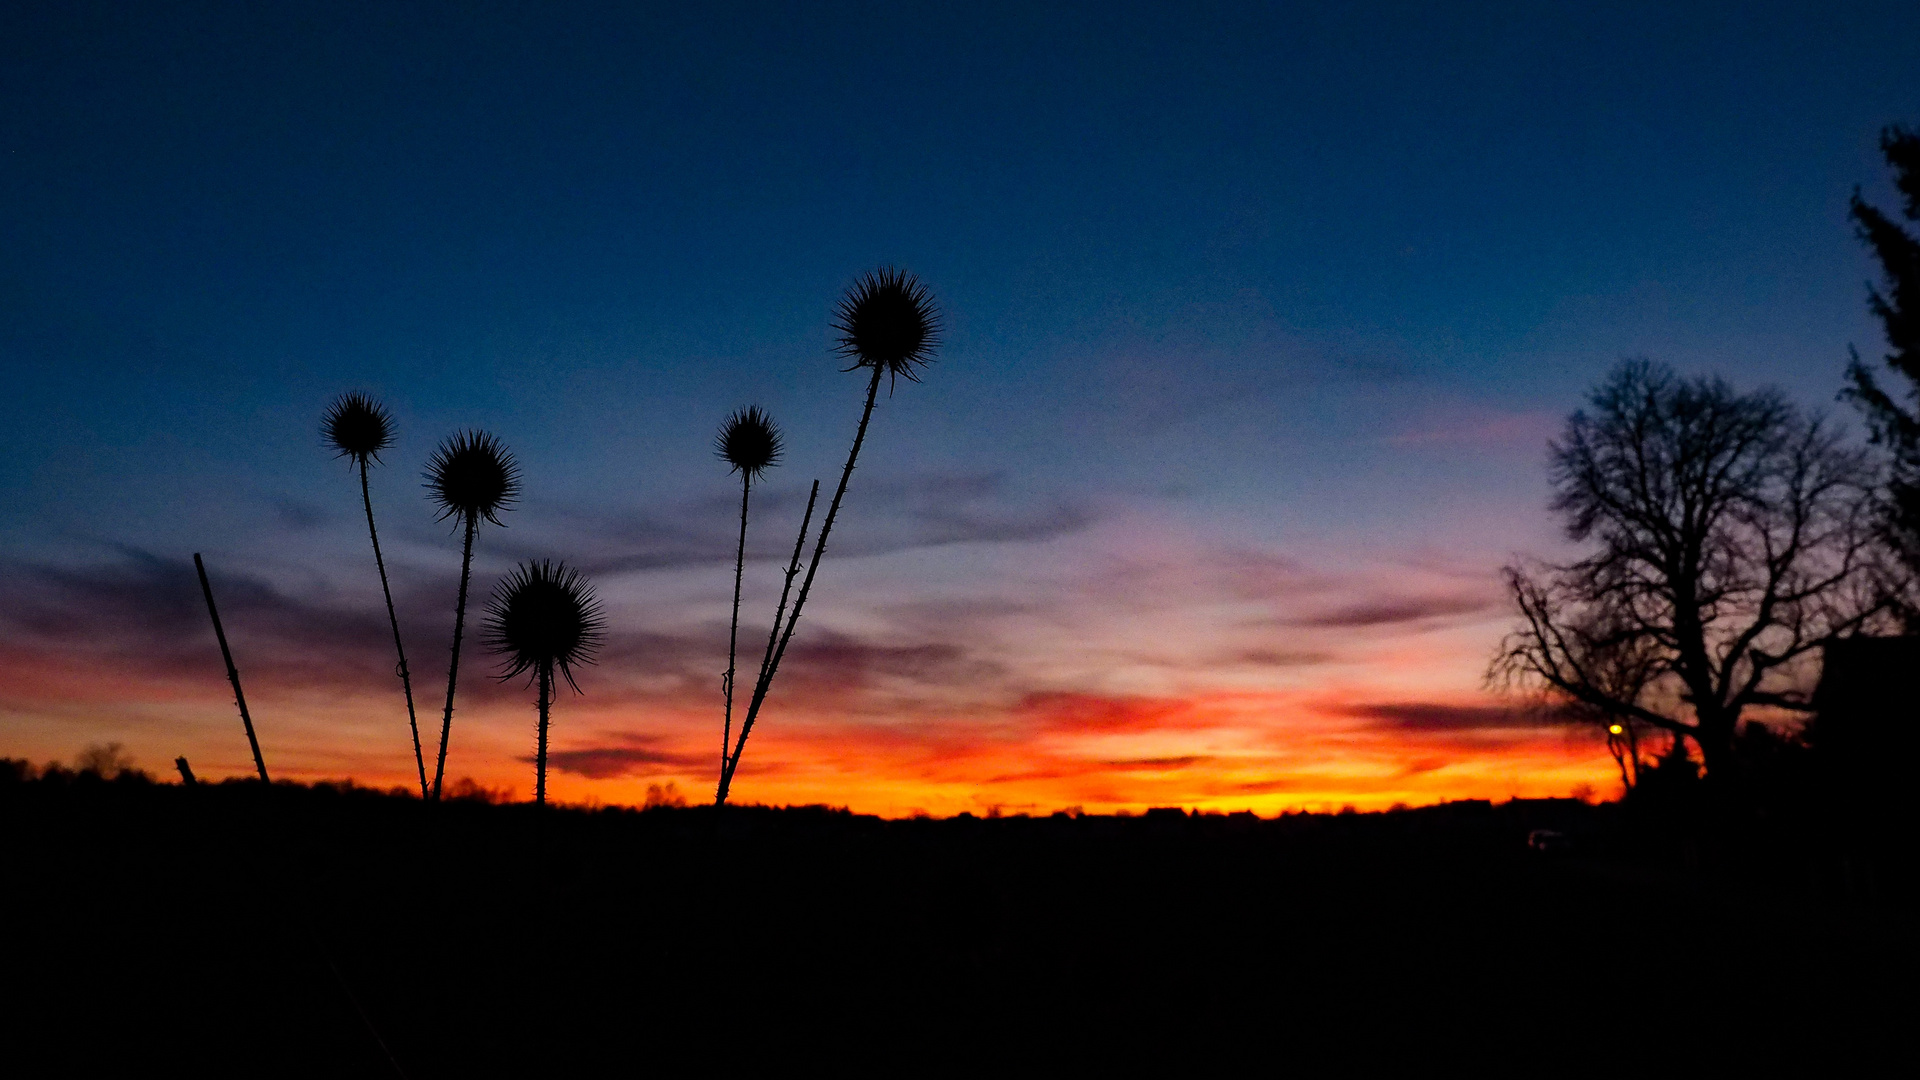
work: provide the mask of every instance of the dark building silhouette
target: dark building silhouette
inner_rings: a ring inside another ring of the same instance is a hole
[[[1914,856],[1916,746],[1920,744],[1920,636],[1854,637],[1826,645],[1824,669],[1813,700],[1817,713],[1806,734],[1817,756],[1822,800],[1830,810],[1840,846],[1875,886],[1894,886],[1911,879]]]
[[[1853,637],[1826,645],[1824,669],[1813,700],[1818,715],[1810,734],[1835,775],[1867,782],[1874,793],[1894,803],[1908,803],[1917,737],[1920,733],[1920,637]]]

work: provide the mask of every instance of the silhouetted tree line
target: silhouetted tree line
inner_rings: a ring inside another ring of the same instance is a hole
[[[1355,1025],[1427,1059],[1439,1041],[1463,1039],[1480,1062],[1504,1051],[1569,1054],[1569,1025],[1604,1026],[1620,1012],[1685,1019],[1714,1058],[1795,1047],[1845,1056],[1901,1034],[1902,997],[1880,991],[1912,965],[1911,934],[1877,932],[1834,875],[1779,861],[1730,868],[1638,826],[1632,805],[1558,800],[1471,801],[1383,813],[1053,815],[887,820],[825,808],[561,808],[498,804],[452,780],[438,803],[341,784],[154,783],[104,746],[87,760],[42,770],[0,763],[0,843],[11,869],[0,912],[8,927],[8,1065],[16,1075],[133,1074],[163,1059],[208,1074],[478,1076],[690,1071],[759,1056],[978,1073],[1039,1045],[1079,1063],[1106,1052],[1137,1057],[1149,1044],[1190,1064],[1210,1046],[1240,1055],[1333,1053],[1343,1067],[1370,1058]],[[1570,855],[1529,851],[1524,838],[1544,828],[1574,839]],[[1686,904],[1683,936],[1646,932],[1676,920],[1649,900]]]
[[[1850,215],[1883,270],[1884,282],[1868,287],[1868,305],[1885,332],[1892,387],[1854,352],[1842,398],[1863,412],[1872,438],[1866,446],[1851,443],[1823,417],[1797,408],[1778,390],[1739,391],[1718,377],[1684,377],[1650,360],[1625,360],[1594,389],[1548,450],[1553,509],[1586,555],[1567,563],[1516,560],[1505,569],[1506,589],[1521,618],[1491,662],[1489,681],[1538,692],[1544,708],[1604,731],[1630,803],[1672,810],[1817,815],[1842,806],[1852,811],[1845,828],[1909,848],[1903,829],[1872,823],[1910,814],[1906,770],[1913,765],[1913,673],[1920,665],[1920,433],[1920,239],[1855,192]],[[1909,221],[1920,221],[1920,135],[1895,126],[1880,141]]]

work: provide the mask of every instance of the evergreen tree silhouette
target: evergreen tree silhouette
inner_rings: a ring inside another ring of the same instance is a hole
[[[1907,384],[1891,392],[1884,387],[1855,350],[1847,373],[1852,384],[1842,392],[1867,418],[1875,440],[1891,450],[1895,464],[1886,516],[1888,531],[1909,567],[1920,570],[1920,240],[1890,215],[1864,201],[1857,188],[1850,201],[1850,215],[1862,240],[1869,246],[1885,274],[1881,287],[1868,286],[1868,307],[1880,322],[1889,350],[1883,362]],[[1901,214],[1910,221],[1920,221],[1920,134],[1895,126],[1882,131],[1880,146],[1902,200]],[[1910,623],[1920,613],[1907,611]]]

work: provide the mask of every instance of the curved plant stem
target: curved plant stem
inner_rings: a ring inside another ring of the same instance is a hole
[[[456,618],[449,671],[447,692],[435,774],[432,789],[432,799],[437,802],[441,797],[445,763],[447,754],[464,623],[464,613],[469,590],[472,547],[477,523],[477,514],[465,514],[465,532],[462,571],[456,609]]]
[[[762,685],[767,681],[767,666],[771,663],[794,579],[798,575],[800,559],[819,491],[819,481],[814,480],[801,527],[785,578],[781,595],[776,610],[776,616],[755,684],[756,697],[763,695]],[[730,785],[732,770],[730,762],[738,760],[738,750],[730,760],[723,755],[721,780],[716,792],[716,805],[724,804]]]
[[[853,444],[840,481],[825,518],[804,580],[776,649],[763,669],[743,723],[737,747],[722,779],[718,800],[723,803],[747,739],[798,621],[824,553],[829,533],[849,484],[869,423],[883,369],[876,364],[870,383],[865,404]]]
[[[737,642],[744,562],[744,547],[747,531],[751,476],[743,472],[743,491],[738,545],[736,559],[736,578],[734,588],[728,666],[723,682],[725,705],[722,746],[721,769],[725,773],[731,739],[731,718],[737,661]]]
[[[539,695],[538,702],[538,738],[536,762],[536,806],[544,806],[548,751],[549,714],[551,698],[553,667],[552,662],[544,662],[539,665],[538,680]]]
[[[359,469],[363,492],[363,500],[372,543],[393,634],[398,659],[397,672],[402,680],[410,727],[423,801],[429,794],[414,701],[411,693],[410,672],[405,655],[382,553],[378,540],[370,497],[367,462],[362,458]]]

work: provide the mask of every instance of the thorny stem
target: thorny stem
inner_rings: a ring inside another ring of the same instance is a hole
[[[196,552],[194,558],[201,585],[231,682],[236,696],[236,701],[250,745],[260,778],[263,783],[270,783],[263,757],[244,697],[238,673],[219,617],[210,585],[200,554]]]
[[[539,666],[538,684],[539,688],[538,709],[539,720],[536,765],[536,806],[545,806],[545,781],[547,769],[549,718],[552,686],[552,662],[542,662]]]
[[[724,802],[725,794],[749,733],[796,626],[825,550],[828,535],[848,486],[865,436],[876,399],[883,366],[876,364],[870,383],[865,405],[852,447],[835,494],[823,523],[808,570],[776,650],[762,673],[743,723],[739,743],[722,783],[720,801]]]
[[[458,594],[446,700],[435,775],[432,787],[432,800],[438,802],[441,797],[445,763],[447,754],[464,623],[464,613],[469,590],[472,547],[477,523],[477,514],[466,513],[462,574]]]
[[[418,730],[415,705],[411,692],[410,673],[405,655],[382,553],[378,540],[370,498],[367,463],[363,458],[360,462],[360,476],[363,492],[363,500],[373,548],[392,629],[398,659],[397,672],[402,681],[423,801],[429,794],[421,743]]]
[[[800,559],[819,491],[819,482],[815,479],[784,582],[782,591],[776,610],[776,615],[756,681],[756,695],[763,693],[761,687],[767,679],[767,669],[772,659],[794,579],[798,575]],[[716,805],[724,804],[730,785],[733,762],[737,762],[738,750],[731,759],[724,758],[721,776],[716,795]],[[741,745],[744,746],[744,730]]]
[[[743,470],[743,491],[740,520],[739,538],[736,559],[736,577],[733,596],[732,620],[730,631],[729,662],[723,682],[725,698],[725,714],[723,730],[721,768],[724,774],[727,765],[731,734],[731,716],[737,659],[737,642],[744,562],[744,546],[747,530],[751,475]]]

